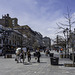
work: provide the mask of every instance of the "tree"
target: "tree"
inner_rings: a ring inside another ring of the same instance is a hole
[[[64,17],[65,17],[67,24],[63,24],[63,23],[59,22],[59,24],[57,24],[59,28],[59,29],[64,29],[65,30],[67,28],[69,29],[69,32],[71,33],[71,29],[73,24],[75,23],[75,21],[72,21],[73,17],[72,17],[71,10],[69,8],[67,8],[67,12]],[[59,24],[61,24],[59,25]],[[61,26],[60,26],[61,25]]]
[[[67,24],[64,24],[59,22],[59,24],[57,24],[59,29],[63,29],[64,36],[66,37],[65,33],[67,33],[67,38],[66,38],[66,45],[69,45],[69,40],[72,40],[72,38],[71,38],[71,29],[73,24],[75,23],[75,21],[73,21],[73,16],[72,17],[71,10],[69,8],[67,8],[67,13],[65,14],[65,16],[64,16],[66,20]],[[73,64],[74,64],[74,53],[73,53],[72,59],[73,58]],[[72,52],[74,52],[74,50],[72,46]],[[67,46],[67,49],[69,53],[69,50]],[[68,39],[70,39],[68,40]],[[60,24],[60,25],[59,25]],[[70,43],[71,43],[71,42]]]
[[[57,41],[55,41],[57,46],[62,46],[60,47],[64,48],[66,44],[65,43],[65,38],[61,36],[57,35],[56,40]]]

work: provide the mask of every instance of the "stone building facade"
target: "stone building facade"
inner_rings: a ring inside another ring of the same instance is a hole
[[[43,40],[43,44],[47,49],[51,49],[51,39],[48,37],[44,37]]]
[[[38,32],[32,30],[28,25],[24,25],[22,26],[18,25],[18,19],[16,18],[12,18],[8,15],[10,14],[7,14],[3,16],[2,15],[2,19],[0,19],[0,24],[3,25],[1,26],[6,28],[3,30],[3,34],[5,30],[5,33],[6,31],[7,37],[5,34],[5,39],[4,40],[6,41],[7,45],[10,45],[14,47],[18,47],[25,46],[31,48],[44,47],[44,46],[50,48],[51,43],[50,38],[46,37],[43,38],[42,34]]]
[[[18,24],[18,19],[16,18],[12,18],[8,15],[10,14],[7,14],[3,16],[2,14],[2,18],[0,20],[0,24],[6,27],[10,27],[13,28],[13,26],[17,26]]]
[[[1,48],[9,50],[15,50],[17,46],[18,47],[21,47],[22,46],[22,42],[21,44],[22,40],[22,34],[16,30],[12,30],[10,27],[10,29],[2,26],[1,24],[0,27],[0,48]],[[11,49],[12,48],[14,49]]]

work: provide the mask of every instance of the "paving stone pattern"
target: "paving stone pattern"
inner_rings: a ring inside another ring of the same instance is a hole
[[[60,58],[59,60],[59,64],[61,65],[54,66],[56,65],[51,65],[50,62],[50,57],[49,56],[45,56],[45,55],[42,51],[41,53],[41,57],[40,61],[42,62],[38,63],[37,62],[33,56],[32,57],[32,58],[30,63],[28,63],[26,58],[24,65],[23,63],[17,63],[15,60],[15,55],[13,55],[13,58],[6,58],[6,59],[2,57],[0,57],[0,75],[75,75],[75,67],[64,67],[63,64],[66,63],[71,63],[73,62],[69,59],[63,58],[64,59]],[[59,57],[60,56],[59,53],[58,53],[54,51],[50,51],[55,54],[54,55],[54,56]]]

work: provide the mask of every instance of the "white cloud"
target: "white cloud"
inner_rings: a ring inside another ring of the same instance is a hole
[[[42,1],[44,0],[8,0],[8,3],[7,0],[2,0],[0,4],[0,8],[1,12],[0,13],[0,17],[2,14],[6,14],[9,13],[11,17],[17,17],[20,25],[29,25],[32,29],[41,33],[45,36],[48,36],[52,38],[56,38],[55,37],[57,34],[54,33],[58,32],[57,25],[55,24],[59,22],[66,23],[64,22],[65,20],[62,16],[62,9],[58,9],[57,11],[54,7],[56,2],[57,4],[58,0],[48,0],[45,2],[43,3]]]
[[[51,28],[46,29],[49,31],[50,31],[53,29]]]

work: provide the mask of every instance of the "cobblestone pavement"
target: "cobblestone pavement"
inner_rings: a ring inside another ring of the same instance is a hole
[[[13,58],[6,58],[6,59],[2,57],[0,57],[0,75],[75,75],[75,67],[65,67],[61,64],[68,63],[72,63],[72,61],[69,61],[71,60],[65,58],[63,59],[60,58],[59,60],[59,64],[61,65],[54,66],[50,64],[50,57],[49,56],[45,56],[45,55],[42,51],[41,55],[42,54],[40,61],[41,60],[40,64],[39,62],[38,64],[33,56],[32,57],[31,61],[32,62],[28,63],[26,58],[25,63],[26,64],[20,63],[18,63],[16,62],[14,57],[15,57],[13,54]],[[53,56],[57,56],[58,58],[59,54],[53,51],[51,52],[54,52],[55,55]]]

